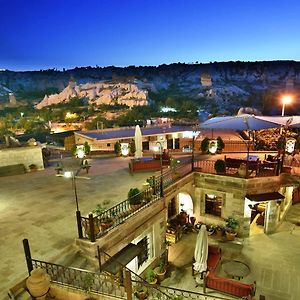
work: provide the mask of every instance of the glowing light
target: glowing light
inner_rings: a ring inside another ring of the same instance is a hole
[[[65,171],[64,173],[64,177],[69,178],[73,177],[72,176],[72,172],[70,171]]]
[[[283,104],[290,104],[291,103],[293,99],[292,96],[288,95],[286,95],[282,97],[282,100]]]

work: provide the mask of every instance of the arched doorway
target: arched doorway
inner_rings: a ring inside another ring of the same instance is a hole
[[[179,212],[184,211],[185,211],[189,216],[190,217],[194,216],[194,209],[192,197],[187,193],[185,192],[181,192],[177,194],[178,203],[179,207],[178,205]]]

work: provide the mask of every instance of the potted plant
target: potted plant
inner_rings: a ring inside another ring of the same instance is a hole
[[[93,209],[93,213],[95,213],[98,218],[94,218],[98,220],[99,219],[101,230],[103,231],[107,229],[112,226],[113,222],[113,218],[108,214],[104,214],[104,213],[107,209],[107,205],[111,202],[109,201],[104,201],[103,204],[97,204],[97,205],[94,211]]]
[[[140,208],[142,205],[142,196],[141,191],[137,188],[131,188],[128,193],[128,199],[130,206],[132,210],[136,210]]]
[[[225,230],[226,234],[227,241],[228,240],[234,240],[237,233],[236,231],[239,225],[239,222],[235,217],[231,216],[225,220],[226,224]]]
[[[219,159],[217,160],[216,161],[214,167],[215,170],[217,174],[222,174],[226,173],[226,164],[224,160]]]
[[[219,136],[217,138],[217,152],[220,153],[221,153],[225,146],[225,145],[222,138]]]
[[[148,290],[146,286],[140,284],[136,286],[135,295],[138,299],[146,299],[148,294]]]
[[[238,169],[238,175],[243,178],[246,178],[247,174],[247,167],[245,163],[241,163]]]
[[[160,282],[164,280],[165,279],[166,269],[167,271],[166,266],[166,264],[164,259],[161,259],[159,263],[159,266],[154,269],[154,271],[158,280],[158,282]]]
[[[277,142],[277,146],[278,154],[283,154],[284,152],[285,147],[286,143],[286,140],[284,136],[282,135],[281,135],[278,140]]]
[[[207,154],[208,153],[209,143],[210,139],[207,137],[206,137],[202,140],[201,145],[200,147],[202,152],[203,153]]]
[[[150,285],[154,285],[158,282],[157,281],[156,275],[153,269],[148,269],[146,273],[146,280]]]
[[[221,238],[224,234],[224,226],[220,225],[215,225],[215,232],[217,237]]]

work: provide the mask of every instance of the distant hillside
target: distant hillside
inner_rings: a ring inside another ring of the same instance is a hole
[[[260,109],[262,105],[260,98],[255,96],[265,91],[271,91],[275,92],[289,90],[297,94],[300,90],[300,62],[290,61],[272,61],[268,62],[228,62],[204,64],[187,64],[179,63],[154,67],[143,66],[139,67],[131,66],[125,68],[113,67],[96,68],[88,67],[63,71],[49,70],[42,71],[22,72],[0,71],[0,99],[2,103],[9,100],[6,91],[13,90],[18,101],[24,99],[38,103],[47,95],[60,92],[67,87],[71,78],[75,80],[78,85],[83,84],[100,82],[113,83],[132,83],[142,90],[147,91],[150,100],[169,104],[182,98],[195,100],[200,108],[215,107],[225,111],[235,111],[239,106],[251,105]]]

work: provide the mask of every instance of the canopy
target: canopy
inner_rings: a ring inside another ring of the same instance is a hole
[[[139,125],[136,125],[135,132],[135,147],[136,149],[135,154],[135,158],[141,158],[143,156],[142,147],[142,135],[141,130]]]
[[[241,130],[239,131],[248,130],[256,130],[272,128],[279,128],[285,125],[289,117],[278,117],[258,116],[246,114],[234,116],[215,117],[208,120],[200,124],[200,129],[213,129],[236,130]]]
[[[207,269],[208,248],[208,237],[206,227],[205,225],[201,225],[201,227],[197,236],[196,245],[194,254],[195,262],[193,265],[194,270],[200,273],[206,271]]]

